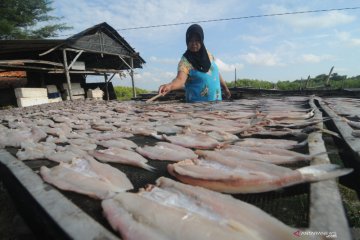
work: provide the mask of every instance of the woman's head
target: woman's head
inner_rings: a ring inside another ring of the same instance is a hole
[[[204,34],[202,29],[200,25],[196,24],[192,24],[187,30],[186,35],[187,50],[184,54],[184,56],[191,64],[194,68],[195,69],[202,72],[206,72],[210,69],[211,63],[206,48],[204,44]]]
[[[203,30],[202,30],[201,26],[197,24],[193,24],[187,29],[186,36],[186,41],[188,50],[192,52],[198,52],[203,44],[204,36]]]

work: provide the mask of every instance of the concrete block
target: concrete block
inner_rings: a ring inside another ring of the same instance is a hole
[[[73,89],[77,89],[81,88],[81,87],[80,83],[71,83],[71,87],[73,91]],[[64,90],[68,90],[67,89],[68,84],[67,83],[63,83],[62,87],[63,87]]]
[[[85,95],[73,95],[72,98],[73,96],[73,100],[80,99],[85,99]],[[66,100],[70,100],[70,96],[66,96],[65,99]]]
[[[50,104],[51,103],[60,102],[62,101],[62,98],[60,97],[56,98],[52,98],[48,100]]]
[[[42,98],[17,98],[17,103],[18,107],[24,107],[36,105],[42,104],[49,103],[49,99],[44,97]]]
[[[47,91],[50,95],[50,93],[55,93],[60,91],[58,90],[56,85],[47,85]]]
[[[87,98],[101,98],[102,100],[104,93],[104,92],[98,88],[94,89],[93,91],[93,89],[89,89],[87,92]]]
[[[72,93],[73,97],[75,95],[84,95],[85,93],[84,89],[82,88],[74,88],[76,89],[72,89]],[[65,96],[68,96],[69,94],[67,88],[64,93]]]
[[[54,92],[56,93],[48,93],[48,98],[50,99],[57,98],[61,97],[61,94],[58,92]]]
[[[47,98],[47,89],[45,88],[15,88],[15,94],[17,98]]]

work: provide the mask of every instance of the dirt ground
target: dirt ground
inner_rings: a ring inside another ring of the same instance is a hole
[[[16,209],[12,201],[10,196],[7,191],[2,182],[0,180],[0,240],[29,240],[36,239],[19,214]]]

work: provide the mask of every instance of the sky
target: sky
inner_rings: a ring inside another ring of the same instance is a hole
[[[229,82],[234,81],[236,68],[236,75],[238,79],[256,79],[274,82],[301,79],[329,73],[331,67],[335,66],[333,72],[350,77],[360,75],[360,9],[340,11],[335,11],[255,18],[243,18],[242,17],[304,11],[360,7],[360,1],[348,0],[276,0],[269,1],[261,0],[210,0],[206,1],[196,0],[183,0],[179,1],[167,0],[54,0],[51,6],[55,9],[50,14],[64,18],[60,21],[74,28],[61,32],[59,38],[66,38],[83,30],[99,23],[106,22],[115,29],[140,55],[146,62],[141,69],[135,69],[135,86],[143,89],[156,91],[160,85],[169,82],[176,76],[178,63],[182,55],[186,51],[185,34],[187,29],[191,24],[131,30],[120,30],[127,28],[166,24],[195,22],[215,19],[234,18],[242,18],[237,20],[209,22],[200,23],[204,30],[204,43],[206,47],[216,58],[216,62],[225,81]],[[131,81],[129,77],[122,78],[115,76],[112,83],[117,86],[131,86]],[[103,81],[103,77],[99,79],[90,79],[90,81]]]

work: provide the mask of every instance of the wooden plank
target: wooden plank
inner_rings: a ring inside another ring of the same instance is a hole
[[[331,118],[339,132],[342,137],[349,148],[353,151],[356,158],[360,161],[360,139],[353,136],[352,137],[352,133],[353,129],[338,115],[329,107],[323,102],[321,98],[316,98],[316,99],[321,107]]]
[[[328,180],[314,183],[311,184],[310,189],[310,210],[309,219],[310,223],[309,230],[313,232],[322,232],[335,233],[337,237],[336,239],[348,240],[352,240],[350,229],[348,225],[339,190],[337,186],[336,180]],[[318,132],[314,132],[309,135],[308,139],[309,145],[309,150],[310,154],[314,154],[322,152],[327,152],[322,138],[322,134]],[[327,163],[331,162],[326,154],[318,156],[315,160],[310,163],[312,165]],[[315,119],[322,119],[322,114],[315,104],[313,98],[310,98],[310,106],[315,109]],[[320,122],[317,126],[322,128],[324,123]]]
[[[0,64],[0,67],[6,69],[19,70],[23,71],[24,70],[33,70],[46,71],[50,71],[54,70],[59,67],[53,66],[55,67],[40,67],[30,66],[14,65]]]
[[[56,222],[61,229],[72,239],[119,239],[116,236],[94,220],[61,194],[53,187],[43,182],[41,178],[22,162],[13,157],[10,153],[3,149],[0,149],[0,167],[6,167],[26,189],[35,200],[48,214],[51,219]]]
[[[63,65],[64,64],[50,61],[41,60],[23,59],[20,59],[16,60],[2,60],[1,59],[0,64],[24,65],[24,63],[30,63],[41,64],[57,66],[62,67]]]

